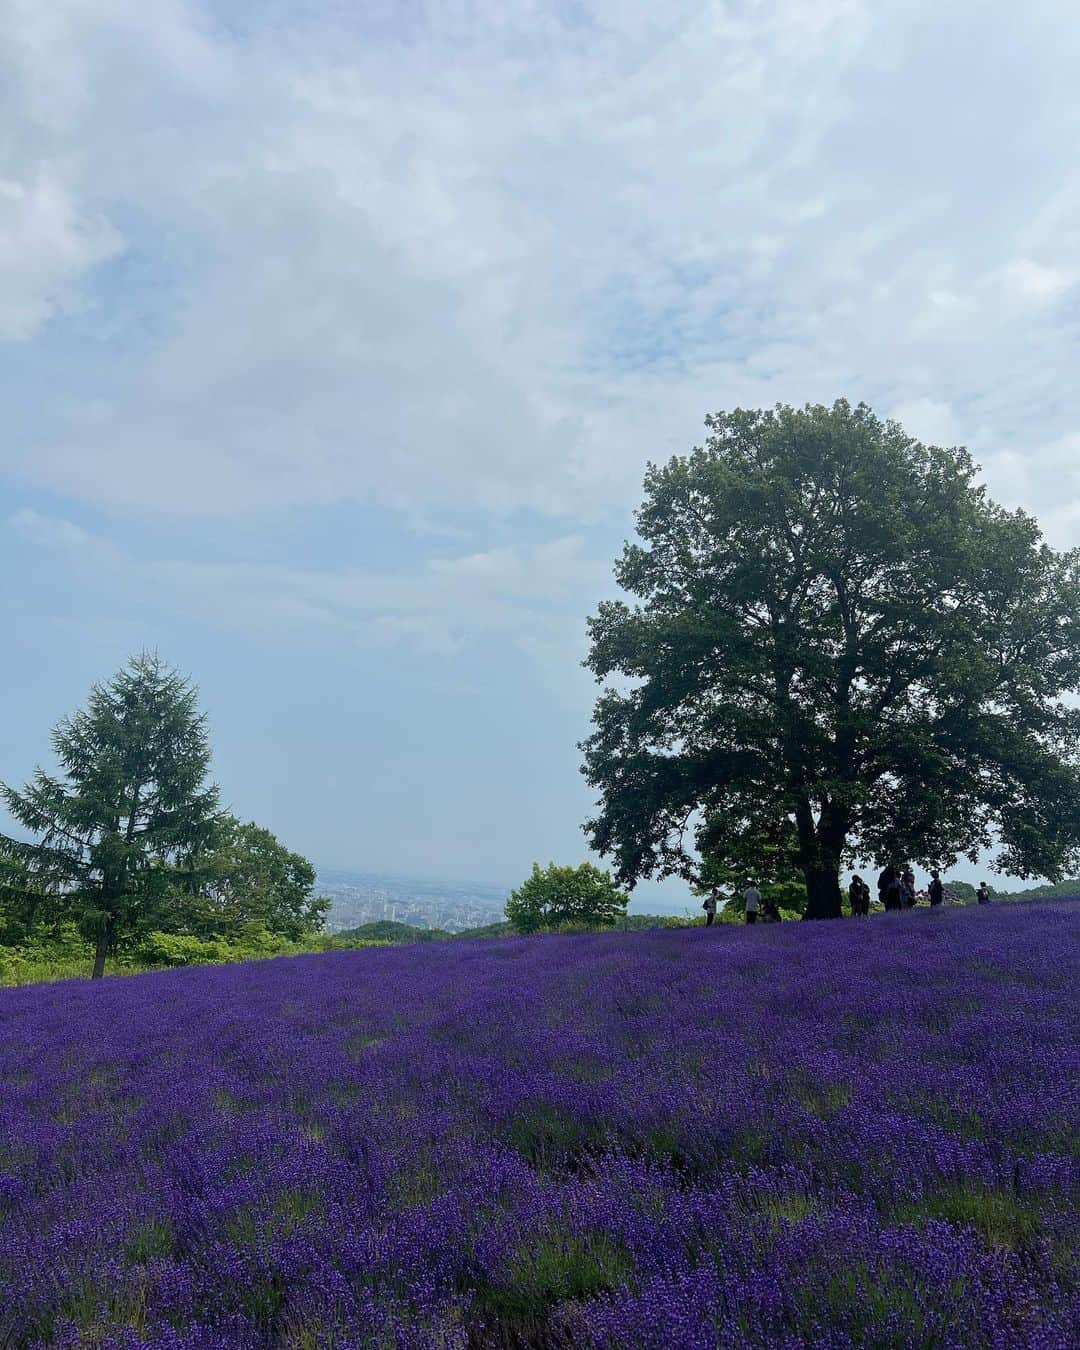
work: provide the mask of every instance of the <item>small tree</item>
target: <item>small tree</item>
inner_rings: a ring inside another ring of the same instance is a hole
[[[200,936],[232,936],[250,924],[259,924],[294,941],[321,929],[330,901],[312,894],[316,877],[315,869],[306,858],[287,849],[269,830],[225,814],[216,821],[206,847],[189,862],[184,894],[178,894],[173,926],[188,929]]]
[[[611,926],[625,914],[629,896],[619,889],[609,874],[587,862],[577,867],[560,867],[551,862],[544,870],[535,862],[531,875],[509,898],[506,905],[506,916],[517,931],[525,933],[565,923],[577,923],[595,926]]]
[[[206,782],[210,758],[204,717],[198,713],[196,689],[155,655],[143,654],[130,661],[107,685],[93,687],[85,710],[61,721],[53,731],[52,746],[63,773],[54,777],[39,768],[22,791],[0,783],[0,797],[16,820],[39,840],[31,843],[0,836],[6,856],[23,871],[18,884],[28,905],[54,919],[72,918],[95,948],[93,978],[102,976],[107,955],[156,925],[175,890],[176,860],[204,847],[214,831],[218,789]]]

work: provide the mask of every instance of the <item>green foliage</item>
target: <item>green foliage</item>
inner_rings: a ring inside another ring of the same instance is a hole
[[[779,908],[799,915],[805,910],[807,897],[804,877],[791,860],[797,848],[793,830],[788,832],[788,837],[780,842],[775,834],[754,826],[748,827],[735,852],[739,862],[733,862],[731,856],[715,851],[711,840],[719,828],[719,819],[715,815],[702,830],[700,843],[702,854],[693,891],[702,896],[712,894],[724,902],[724,912],[737,917],[745,915],[744,893],[751,879],[755,882],[765,901],[774,901]]]
[[[16,856],[6,848],[6,840],[0,836],[0,947],[17,945],[31,940],[45,928],[45,917],[48,912],[46,898],[33,884],[31,873],[23,857]]]
[[[975,1228],[990,1245],[1017,1250],[1029,1248],[1041,1232],[1039,1205],[1001,1188],[958,1184],[947,1191],[929,1195],[921,1200],[901,1207],[896,1216],[899,1221],[917,1223],[930,1219],[943,1219],[957,1227]]]
[[[52,924],[71,919],[95,946],[94,976],[102,975],[107,954],[124,948],[158,925],[169,900],[177,860],[204,846],[214,827],[218,790],[206,782],[210,758],[204,718],[198,713],[195,688],[153,654],[135,657],[106,685],[93,687],[86,709],[58,723],[51,741],[61,772],[52,776],[39,768],[22,791],[0,783],[0,797],[21,826],[39,839],[33,844],[5,837],[2,847],[10,886],[12,863],[22,874],[14,879],[24,912]]]
[[[136,952],[140,963],[149,968],[221,963],[230,960],[230,945],[222,939],[205,939],[194,935],[154,932],[145,936]]]
[[[641,931],[662,928],[679,928],[689,926],[691,921],[677,917],[647,914],[628,914],[616,920],[614,927],[621,931]]]
[[[378,920],[341,931],[333,936],[337,940],[346,942],[356,939],[363,941],[374,941],[392,943],[408,943],[447,939],[452,935],[442,929],[427,929],[401,922],[389,920]]]
[[[1055,884],[1040,885],[1017,892],[998,892],[989,887],[991,898],[1013,900],[1029,900],[1080,896],[1080,877],[1072,877]]]
[[[0,784],[0,797],[25,830],[40,837],[34,844],[0,836],[0,944],[35,949],[72,923],[93,946],[93,974],[102,975],[107,954],[119,960],[168,933],[178,940],[137,959],[153,965],[234,958],[223,953],[244,949],[260,954],[284,941],[298,943],[320,930],[329,901],[313,895],[315,872],[309,861],[285,848],[270,831],[217,811],[217,789],[206,782],[210,753],[193,686],[153,655],[136,657],[106,685],[93,687],[86,710],[60,722],[53,734],[53,748],[62,770],[57,777],[40,770],[21,791]],[[55,967],[58,958],[39,952],[29,963]],[[26,957],[6,957],[7,969],[26,969]]]
[[[90,949],[73,924],[66,924],[46,935],[0,946],[0,987],[85,976],[89,968]]]
[[[997,868],[1012,874],[1057,877],[1080,862],[1080,714],[1064,697],[1080,689],[1080,550],[1059,554],[1044,544],[1035,520],[989,502],[967,450],[923,446],[861,404],[723,413],[707,419],[707,446],[648,470],[637,522],[640,541],[626,546],[615,577],[638,603],[604,602],[592,621],[589,665],[599,680],[618,679],[597,700],[583,771],[600,794],[598,812],[586,827],[593,848],[614,859],[620,883],[671,873],[701,883],[695,851],[746,875],[759,872],[762,839],[805,877],[810,917],[840,914],[839,870],[845,859],[902,860],[946,867],[998,844]]]
[[[252,923],[233,938],[201,938],[192,934],[153,931],[141,935],[137,943],[124,947],[111,968],[117,975],[178,966],[230,963],[343,948],[360,948],[389,945],[382,941],[354,938],[342,941],[325,935],[309,935],[296,942],[257,923]],[[17,946],[0,946],[0,987],[85,977],[89,971],[93,948],[70,923],[53,932]]]
[[[463,930],[451,936],[457,939],[504,936],[514,931],[509,919],[491,924]]]
[[[481,1290],[477,1306],[487,1325],[494,1319],[499,1331],[489,1326],[493,1344],[546,1344],[545,1330],[554,1308],[563,1301],[588,1299],[627,1283],[633,1275],[633,1263],[629,1253],[605,1234],[583,1235],[556,1232],[538,1235],[520,1247],[511,1260],[501,1281]]]
[[[628,895],[619,889],[609,874],[586,862],[577,867],[550,865],[544,869],[534,862],[531,876],[507,899],[506,910],[507,918],[516,931],[525,933],[572,924],[608,928],[625,915]]]
[[[321,929],[330,901],[312,894],[316,876],[314,867],[304,857],[287,849],[270,831],[251,822],[242,823],[232,815],[218,816],[201,848],[193,852],[174,892],[169,926],[204,936],[235,936],[252,923],[262,924],[267,930],[297,941]]]

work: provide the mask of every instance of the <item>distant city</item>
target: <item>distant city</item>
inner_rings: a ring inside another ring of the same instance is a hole
[[[504,917],[504,905],[511,888],[482,883],[419,880],[394,874],[370,873],[338,868],[319,867],[316,891],[333,901],[325,923],[328,931],[337,932],[380,920],[391,920],[425,928],[456,932],[500,922]],[[647,883],[637,889],[629,908],[631,913],[687,914],[696,912],[700,903],[688,894],[673,894]]]
[[[384,874],[378,874],[330,868],[319,868],[316,890],[333,901],[325,925],[330,932],[337,932],[380,920],[392,920],[423,928],[457,932],[498,922],[504,918],[503,908],[509,889],[480,883],[425,881]]]

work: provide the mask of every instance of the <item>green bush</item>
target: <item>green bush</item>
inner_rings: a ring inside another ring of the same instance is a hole
[[[552,929],[566,932],[565,925],[585,925],[583,932],[598,927],[611,927],[625,915],[629,896],[617,886],[610,874],[586,862],[577,867],[560,867],[553,863],[544,869],[534,862],[531,875],[506,901],[506,916],[516,930],[523,933]]]
[[[136,952],[137,959],[142,965],[171,967],[225,962],[229,960],[230,945],[221,939],[203,939],[190,935],[152,932],[143,939]]]

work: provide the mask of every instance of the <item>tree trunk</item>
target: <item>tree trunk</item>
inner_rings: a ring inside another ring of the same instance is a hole
[[[103,977],[108,945],[108,933],[102,932],[97,936],[92,978],[97,979]]]
[[[807,893],[807,905],[804,915],[805,919],[817,919],[838,918],[842,917],[841,896],[838,867],[823,866],[804,870]]]

